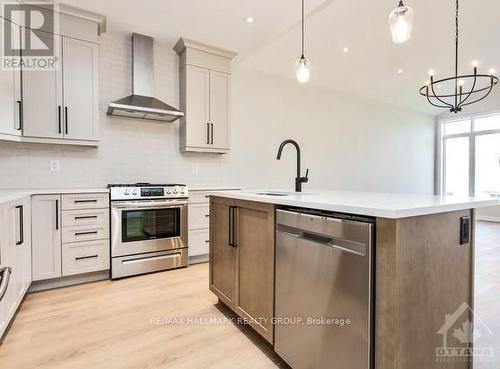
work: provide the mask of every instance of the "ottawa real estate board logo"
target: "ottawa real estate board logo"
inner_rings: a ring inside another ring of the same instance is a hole
[[[49,2],[3,2],[1,23],[2,33],[2,71],[54,71],[58,69],[60,51],[58,39],[59,29],[59,14],[57,4]]]
[[[436,348],[436,357],[437,361],[442,363],[451,362],[471,362],[487,362],[491,363],[496,361],[494,349],[490,344],[493,333],[485,323],[475,314],[473,310],[467,303],[463,303],[453,314],[447,315],[446,313],[444,323],[436,333],[442,336],[442,345]]]

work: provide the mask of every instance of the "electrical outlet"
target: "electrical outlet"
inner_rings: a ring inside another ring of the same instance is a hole
[[[50,160],[49,166],[50,168],[50,172],[56,173],[60,172],[60,161],[58,160]]]

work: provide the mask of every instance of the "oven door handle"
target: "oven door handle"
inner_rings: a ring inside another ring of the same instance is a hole
[[[176,208],[188,205],[187,203],[182,201],[169,201],[167,202],[162,202],[140,203],[126,203],[112,204],[112,207],[118,209],[143,209],[166,208]]]

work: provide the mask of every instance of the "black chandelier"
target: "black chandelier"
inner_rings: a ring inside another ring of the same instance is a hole
[[[459,1],[456,0],[456,14],[455,19],[456,23],[455,54],[455,76],[438,80],[434,80],[434,71],[429,71],[430,79],[419,91],[421,95],[426,97],[430,104],[436,107],[450,109],[450,112],[457,113],[461,111],[463,107],[476,103],[486,98],[491,92],[493,87],[497,85],[499,80],[495,75],[495,71],[491,69],[489,74],[478,74],[478,62],[473,61],[473,74],[463,75],[458,76],[459,24]]]

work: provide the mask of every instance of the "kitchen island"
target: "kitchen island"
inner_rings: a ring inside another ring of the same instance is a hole
[[[277,252],[277,214],[291,212],[310,214],[311,220],[332,217],[347,222],[365,222],[370,225],[370,240],[366,253],[369,257],[367,299],[370,313],[365,322],[367,329],[349,337],[345,342],[316,342],[311,346],[309,354],[284,359],[293,367],[325,367],[321,357],[338,346],[350,348],[337,355],[338,363],[342,369],[369,368],[368,360],[377,369],[425,369],[442,368],[465,369],[471,366],[469,358],[457,356],[455,351],[450,355],[450,350],[461,346],[454,343],[454,328],[462,328],[462,322],[473,319],[472,311],[463,307],[473,307],[474,245],[474,208],[499,205],[498,200],[487,198],[463,198],[417,195],[345,192],[314,192],[295,193],[276,191],[230,191],[211,195],[210,208],[210,290],[216,294],[220,301],[240,316],[281,355],[276,335],[280,323],[274,319],[282,317],[277,308],[277,296],[284,293],[278,282],[282,252]],[[332,274],[332,287],[346,272],[353,273],[347,264],[335,264],[339,271]],[[313,229],[307,232],[312,244],[326,244],[323,237]],[[342,294],[356,304],[358,295],[349,292],[349,281],[344,282]],[[316,301],[310,301],[300,306],[308,306],[316,312],[316,305],[328,303],[321,293]],[[333,306],[338,298],[338,287],[326,292]],[[324,262],[324,258],[311,259],[305,254],[304,266]],[[295,264],[290,274],[294,278],[300,274],[300,264]],[[350,274],[353,289],[360,287],[355,274]],[[289,337],[302,331],[300,327],[288,331]],[[327,327],[319,333],[326,334],[334,328]],[[305,333],[311,334],[312,328],[303,328]],[[359,360],[366,353],[367,361]]]

